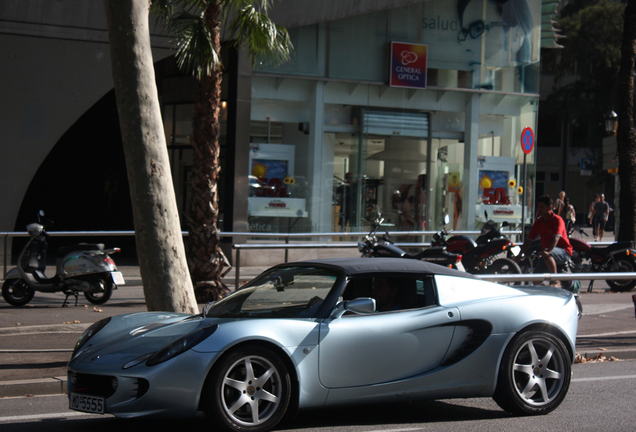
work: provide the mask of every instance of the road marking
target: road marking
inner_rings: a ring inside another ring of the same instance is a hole
[[[64,413],[54,413],[40,414],[30,415],[16,416],[0,417],[0,422],[6,422],[25,421],[34,420],[49,419],[62,418],[82,416],[94,416],[90,414],[78,412],[66,412]]]
[[[585,378],[576,378],[571,380],[571,382],[580,382],[601,381],[609,380],[630,379],[636,379],[636,375],[626,375],[622,376],[601,377]]]
[[[636,333],[636,330],[629,330],[627,331],[610,332],[606,333],[592,334],[577,335],[577,338],[587,338],[598,337],[613,336],[627,334],[632,334]]]
[[[371,432],[404,432],[419,431],[424,429],[420,427],[418,428],[412,428],[392,429],[386,429],[388,430],[382,429],[373,429],[369,431]]]
[[[593,304],[589,305],[584,303],[584,315],[595,315],[614,312],[626,309],[633,308],[632,304],[627,305],[625,304]]]

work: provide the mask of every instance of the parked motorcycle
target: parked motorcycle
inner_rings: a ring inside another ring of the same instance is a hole
[[[48,240],[49,236],[44,226],[52,223],[44,220],[44,211],[38,213],[38,223],[27,224],[27,231],[30,237],[20,254],[17,267],[7,273],[2,289],[2,296],[7,303],[17,307],[25,305],[32,300],[36,291],[49,293],[63,292],[66,296],[62,307],[66,306],[69,296],[74,295],[76,307],[79,293],[83,293],[88,301],[97,305],[106,303],[112,295],[112,290],[125,283],[123,276],[117,269],[115,263],[109,255],[120,251],[119,247],[105,250],[103,244],[80,244],[58,249],[56,257],[56,275],[49,279],[45,274],[47,262]]]
[[[484,228],[481,235],[475,240],[468,236],[464,235],[455,235],[448,237],[451,233],[445,229],[449,221],[448,215],[444,221],[444,228],[438,233],[434,234],[432,246],[445,246],[449,252],[458,253],[462,254],[462,262],[467,271],[473,274],[521,274],[521,270],[514,260],[507,258],[507,250],[515,245],[510,240],[502,235],[494,222],[489,221]]]
[[[358,244],[358,248],[363,257],[395,257],[422,260],[442,265],[447,267],[465,271],[462,261],[462,255],[448,252],[445,247],[433,247],[427,248],[415,254],[409,253],[394,245],[390,238],[389,233],[385,230],[384,234],[378,238],[377,232],[384,220],[380,214],[375,221],[368,235]]]
[[[592,246],[580,239],[571,237],[569,240],[573,248],[572,260],[574,264],[573,271],[577,273],[584,272],[636,272],[636,251],[633,241],[619,241],[607,246]],[[636,286],[636,280],[605,280],[613,292],[626,292],[632,289]],[[578,232],[583,235],[588,236],[581,228],[575,226],[574,231]],[[592,290],[594,281],[590,281],[588,292]]]

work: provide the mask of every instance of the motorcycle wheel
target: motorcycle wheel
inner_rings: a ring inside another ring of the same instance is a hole
[[[86,298],[89,302],[93,304],[100,305],[106,303],[110,298],[112,294],[113,286],[114,285],[110,278],[105,278],[100,281],[104,288],[103,292],[92,293],[86,292],[84,294]]]
[[[616,259],[609,265],[608,270],[610,272],[634,272],[634,262],[628,259],[623,258]],[[636,280],[606,280],[607,285],[608,284],[612,291],[617,292],[626,292],[632,290],[636,285]]]
[[[518,264],[514,261],[510,259],[506,258],[502,258],[495,261],[483,271],[483,273],[490,274],[522,274],[521,270]],[[513,282],[502,282],[502,284],[509,285],[517,285],[520,283],[512,281]]]
[[[30,288],[28,286],[24,280],[20,279],[7,279],[2,286],[2,295],[5,301],[11,305],[17,307],[25,305],[33,299],[35,292]]]

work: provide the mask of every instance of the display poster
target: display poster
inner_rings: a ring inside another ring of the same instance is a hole
[[[495,68],[502,68],[527,64],[538,61],[540,24],[540,0],[445,0],[424,2],[422,25],[422,42],[428,45],[429,67],[462,70],[472,70],[479,65]]]
[[[516,180],[514,179],[515,165],[515,159],[511,157],[486,157],[482,156],[478,158],[478,195],[476,211],[476,217],[478,221],[485,222],[490,219],[499,222],[519,223],[521,220],[521,208],[517,189],[511,185],[516,185]]]
[[[306,206],[306,199],[294,196],[296,179],[294,177],[294,165],[295,149],[294,145],[276,144],[251,144],[249,163],[250,169],[249,180],[248,215],[253,216],[286,217],[307,217]]]

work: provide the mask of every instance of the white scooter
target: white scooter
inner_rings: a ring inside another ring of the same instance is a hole
[[[31,301],[36,291],[49,293],[63,292],[66,296],[62,307],[66,306],[69,296],[74,295],[76,307],[79,293],[83,293],[88,301],[97,305],[106,303],[112,295],[112,290],[125,283],[123,276],[117,269],[115,263],[109,255],[120,251],[119,247],[105,250],[103,244],[81,244],[61,248],[57,251],[56,262],[56,275],[49,279],[45,274],[48,245],[47,240],[49,236],[45,229],[43,220],[44,212],[40,211],[38,215],[38,223],[32,223],[27,226],[27,232],[31,236],[18,258],[18,266],[7,273],[2,289],[2,295],[5,301],[11,305],[17,307],[25,305]]]

